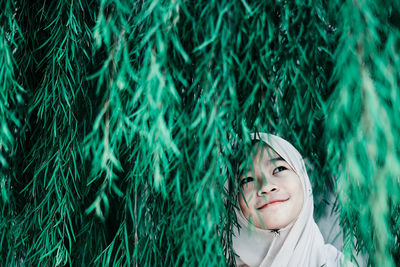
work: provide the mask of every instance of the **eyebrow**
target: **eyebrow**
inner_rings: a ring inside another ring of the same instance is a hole
[[[268,160],[268,161],[270,164],[275,162],[278,161],[282,161],[286,162],[287,161],[282,158],[282,157],[278,156],[280,157],[273,158]],[[244,173],[238,177],[241,177],[239,178],[240,180],[246,178],[248,178],[248,176],[242,176],[246,173]]]
[[[276,157],[278,158],[274,158],[267,160],[271,162],[280,161],[286,161],[281,157]]]

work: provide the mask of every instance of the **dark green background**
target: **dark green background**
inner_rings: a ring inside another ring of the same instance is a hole
[[[272,132],[288,140],[306,157],[314,190],[316,218],[321,216],[331,191],[338,196],[336,205],[344,232],[344,251],[347,258],[358,250],[368,255],[370,266],[393,266],[400,261],[399,238],[400,171],[399,134],[400,5],[398,1],[213,1],[126,1],[21,1],[0,0],[0,265],[5,266],[121,266],[221,266],[232,264],[231,234],[234,221],[235,191],[224,192],[224,182],[235,177],[232,159],[247,155],[248,133],[256,131]]]

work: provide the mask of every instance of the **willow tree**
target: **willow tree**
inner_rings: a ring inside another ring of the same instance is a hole
[[[0,24],[0,265],[5,266],[171,266],[222,266],[234,264],[231,243],[232,227],[236,224],[234,190],[227,191],[224,184],[235,176],[232,159],[244,153],[250,132],[264,131],[277,134],[291,141],[307,159],[314,189],[316,218],[322,215],[330,194],[338,195],[335,208],[340,214],[340,222],[344,235],[344,250],[346,257],[351,258],[358,252],[366,253],[370,266],[393,266],[399,261],[400,153],[398,148],[400,99],[399,90],[400,3],[393,1],[190,1],[110,1],[13,1],[1,0]]]

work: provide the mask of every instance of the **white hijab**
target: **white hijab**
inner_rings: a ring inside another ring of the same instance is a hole
[[[313,218],[313,198],[311,185],[306,170],[304,162],[299,152],[288,142],[280,137],[264,133],[251,134],[251,140],[261,140],[268,145],[288,163],[300,178],[304,192],[304,202],[302,210],[297,220],[289,226],[279,230],[279,233],[274,232],[257,228],[250,222],[246,219],[240,209],[236,211],[238,222],[242,229],[234,229],[233,244],[233,249],[237,255],[236,262],[238,266],[242,265],[267,267],[284,267],[289,266],[304,267],[333,267],[340,266],[343,257],[341,252],[331,245],[325,243],[321,233]]]

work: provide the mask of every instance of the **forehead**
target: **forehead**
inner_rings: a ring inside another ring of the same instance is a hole
[[[252,171],[254,167],[259,167],[263,166],[266,167],[270,165],[275,163],[277,160],[283,160],[280,155],[276,152],[269,146],[260,140],[259,142],[253,144],[250,151],[249,152],[245,158],[245,160],[241,162],[240,167],[241,171],[248,172],[248,171]]]
[[[280,158],[280,155],[274,151],[271,147],[262,142],[258,142],[258,143],[254,145],[251,151],[251,157],[253,161],[256,160],[267,161],[273,159]]]

